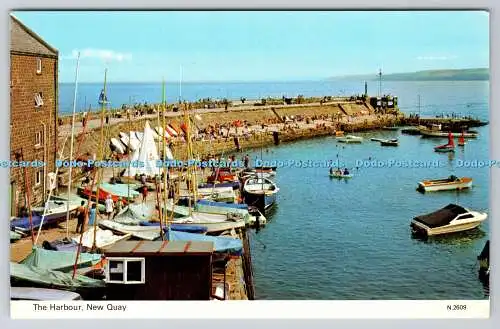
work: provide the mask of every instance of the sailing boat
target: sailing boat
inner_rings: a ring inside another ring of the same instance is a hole
[[[466,142],[465,141],[464,134],[463,130],[462,133],[459,138],[458,141],[458,146],[465,146]]]
[[[433,149],[437,152],[455,152],[455,148],[453,136],[451,132],[450,132],[448,136],[448,143],[443,145],[437,146]]]
[[[158,173],[158,162],[160,159],[154,138],[152,129],[151,128],[149,122],[146,122],[144,129],[143,136],[140,146],[135,150],[131,160],[132,163],[137,162],[141,165],[136,166],[131,166],[125,170],[124,177],[136,177],[136,175],[141,175],[143,174],[149,177],[155,177]]]

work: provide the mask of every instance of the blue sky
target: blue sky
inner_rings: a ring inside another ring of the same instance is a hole
[[[385,73],[408,72],[430,69],[489,67],[489,15],[485,12],[434,11],[430,12],[303,12],[299,11],[251,12],[80,12],[62,11],[58,12],[14,12],[15,16],[60,51],[60,82],[74,82],[77,52],[81,54],[79,82],[102,82],[104,67],[108,68],[109,82],[146,82],[161,81],[163,77],[168,81],[178,81],[182,71],[182,81],[247,81],[320,79],[335,76],[376,73],[380,67]]]

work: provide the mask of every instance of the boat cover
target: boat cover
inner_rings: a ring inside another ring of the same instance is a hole
[[[117,215],[113,220],[121,224],[128,225],[138,225],[142,221],[147,221],[151,218],[154,213],[155,209],[153,206],[141,203],[142,204],[131,204],[125,208],[119,213]]]
[[[232,203],[220,202],[208,200],[198,200],[198,204],[210,206],[219,207],[224,207],[238,209],[244,209],[248,210],[248,205],[244,204],[238,204]]]
[[[434,212],[428,214],[415,217],[414,220],[424,224],[430,228],[440,227],[448,224],[455,218],[459,215],[468,212],[467,210],[460,206],[454,204],[450,204],[445,207]]]
[[[72,240],[66,238],[59,240],[55,240],[51,242],[47,241],[42,242],[42,247],[47,250],[60,251],[76,251],[78,247],[78,243]]]
[[[23,260],[20,263],[24,265],[41,269],[54,270],[65,272],[72,271],[75,263],[76,255],[75,251],[58,251],[48,250],[36,247],[34,247],[31,253]],[[78,267],[89,267],[101,262],[101,255],[99,254],[81,253],[78,260]]]
[[[22,238],[21,234],[18,233],[13,231],[10,231],[10,241],[13,242],[11,241],[16,241]]]
[[[45,286],[63,288],[70,290],[75,290],[79,288],[101,288],[105,287],[104,281],[94,279],[78,274],[72,279],[72,273],[66,273],[49,269],[36,267],[31,265],[23,264],[19,264],[14,262],[10,262],[10,275],[12,281],[22,281]],[[12,285],[15,286],[16,282]]]
[[[166,236],[168,240],[173,241],[209,241],[214,242],[214,251],[218,253],[228,253],[232,255],[239,256],[243,254],[243,245],[241,240],[235,238],[220,236],[212,236],[190,233],[170,230],[166,232]]]
[[[114,195],[124,198],[128,198],[130,192],[130,197],[133,198],[138,197],[140,193],[136,191],[135,192],[136,184],[132,184],[129,190],[128,184],[119,184],[101,183],[100,188],[105,191]]]
[[[11,230],[30,231],[30,220],[29,216],[27,217],[20,217],[16,218],[11,221]],[[40,226],[42,217],[37,215],[32,215],[32,218],[33,228],[36,229]],[[48,224],[45,218],[44,220],[44,224]]]

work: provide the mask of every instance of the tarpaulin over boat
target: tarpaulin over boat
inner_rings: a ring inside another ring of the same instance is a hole
[[[205,233],[209,230],[206,226],[194,225],[186,225],[170,224],[170,229],[174,231],[179,231],[193,233]],[[150,226],[159,227],[161,223],[157,222],[153,222],[141,221],[140,224],[142,226]]]
[[[104,281],[90,278],[82,275],[76,274],[74,278],[72,278],[72,273],[67,273],[23,264],[19,264],[14,262],[10,262],[10,273],[12,285],[15,286],[22,282],[48,287],[54,287],[72,290],[76,290],[82,288],[101,288],[105,287]]]
[[[461,214],[467,213],[468,211],[462,207],[454,204],[450,204],[445,207],[434,212],[428,214],[415,217],[414,220],[424,224],[430,228],[440,227],[448,224],[456,217]]]
[[[243,245],[241,240],[235,238],[220,236],[211,236],[170,230],[166,232],[166,238],[170,241],[210,241],[214,243],[214,251],[220,253],[228,253],[232,255],[238,256],[243,254]]]
[[[198,200],[198,204],[210,206],[219,207],[223,207],[239,209],[243,209],[248,210],[248,205],[244,204],[238,204],[232,203],[220,202],[208,200]]]
[[[121,211],[113,220],[122,224],[129,225],[138,225],[142,221],[146,221],[150,219],[154,213],[155,209],[154,207],[146,204],[140,203],[142,204],[131,204]]]
[[[29,231],[30,229],[30,218],[28,217],[19,217],[21,218],[16,218],[11,221],[11,230]],[[40,226],[42,217],[40,216],[34,215],[32,216],[32,220],[33,228],[35,229],[39,227]],[[44,221],[46,223],[45,218]]]
[[[34,267],[41,269],[56,270],[64,272],[72,270],[76,259],[76,253],[73,251],[55,251],[34,247],[32,251],[21,263],[21,264]],[[81,253],[78,260],[78,267],[89,267],[94,265],[101,261],[101,255],[99,254]]]
[[[129,187],[128,184],[119,184],[101,183],[100,188],[103,190],[119,197],[126,198],[130,195],[131,198],[135,198],[135,197],[139,196],[140,193],[134,190],[135,185]]]

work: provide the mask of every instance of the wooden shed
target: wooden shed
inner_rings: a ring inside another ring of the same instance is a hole
[[[121,241],[102,251],[107,260],[106,270],[106,299],[111,300],[209,300],[212,292],[212,259],[214,247],[213,242],[201,241]]]

